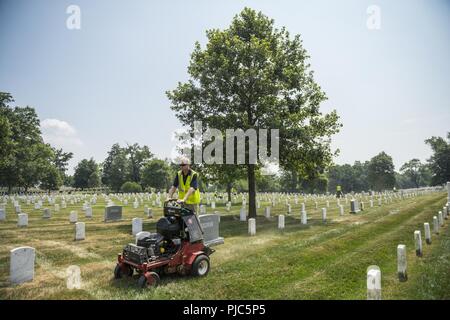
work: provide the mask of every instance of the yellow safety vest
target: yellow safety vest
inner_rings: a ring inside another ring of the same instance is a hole
[[[198,181],[198,173],[191,169],[191,174],[187,177],[186,182],[187,183],[184,183],[182,171],[180,170],[178,173],[178,199],[184,199],[185,194],[187,193],[190,188],[190,184],[194,175],[197,175],[197,183]],[[200,193],[199,188],[197,188],[194,193],[190,195],[186,202],[188,204],[199,204],[200,202]]]

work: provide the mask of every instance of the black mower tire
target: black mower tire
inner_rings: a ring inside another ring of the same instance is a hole
[[[119,264],[116,264],[116,266],[114,270],[114,277],[115,279],[119,279],[122,278],[122,271]]]
[[[208,256],[201,254],[203,255],[200,255],[195,259],[193,264],[191,273],[195,276],[202,277],[206,276],[209,272],[210,268],[210,260]]]
[[[147,280],[147,279],[144,274],[141,275],[138,281],[138,285],[140,288],[144,288],[155,287],[159,284],[160,280],[160,279],[159,275],[155,272],[150,272],[151,275],[154,279],[154,283],[150,285]]]
[[[123,271],[119,264],[116,264],[116,266],[114,272],[114,277],[115,279],[119,279],[122,278],[123,274],[124,276]],[[132,268],[127,265],[127,268],[128,270],[126,274],[129,278],[130,277],[132,276],[134,271],[133,268]]]

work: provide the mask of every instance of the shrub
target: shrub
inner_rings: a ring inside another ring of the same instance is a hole
[[[127,182],[125,182],[121,187],[121,192],[128,193],[137,193],[142,192],[142,188],[138,183],[129,181]]]

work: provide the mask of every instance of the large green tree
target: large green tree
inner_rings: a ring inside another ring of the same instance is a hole
[[[396,181],[395,178],[395,168],[393,162],[392,157],[388,155],[383,151],[371,159],[368,166],[368,180],[370,185],[373,190],[377,191],[381,191],[385,189],[390,189],[394,187]]]
[[[98,171],[99,169],[97,164],[93,158],[89,160],[85,159],[81,160],[75,168],[74,177],[74,187],[83,189],[88,188],[98,187],[99,178],[95,178],[96,174],[98,177]]]
[[[336,192],[336,186],[340,185],[344,193],[351,192],[357,192],[366,191],[370,189],[367,177],[368,175],[368,169],[369,161],[364,162],[356,161],[353,165],[348,164],[340,165],[335,165],[329,168],[328,173],[329,184],[328,187],[329,192],[333,193]]]
[[[431,147],[433,154],[428,160],[429,168],[431,172],[432,176],[431,181],[432,185],[444,184],[450,180],[450,132],[447,133],[447,141],[441,137],[432,137],[424,141]]]
[[[250,129],[279,129],[279,163],[282,168],[296,171],[305,176],[314,176],[323,171],[332,160],[329,137],[339,130],[338,116],[335,111],[323,115],[319,109],[321,103],[326,99],[326,95],[315,81],[308,60],[309,56],[303,47],[299,34],[292,38],[284,27],[280,30],[274,28],[274,21],[266,16],[246,7],[239,15],[235,16],[229,28],[222,30],[215,29],[207,31],[208,42],[204,48],[197,42],[188,67],[188,72],[191,79],[185,83],[179,83],[176,89],[167,93],[178,119],[193,132],[194,120],[202,121],[204,125],[217,129],[224,133],[228,129],[238,128],[246,131]],[[246,141],[246,166],[249,194],[249,217],[256,217],[256,183],[255,174],[262,162],[255,164],[249,162],[248,141]],[[268,152],[272,151],[268,145]]]
[[[146,162],[147,162],[154,157],[147,146],[139,146],[138,144],[128,145],[126,147],[122,147],[116,142],[111,148],[103,164],[102,182],[117,192],[125,182],[132,181],[141,184],[142,180],[142,171]]]
[[[65,173],[66,173],[69,161],[73,158],[73,153],[71,152],[64,152],[63,149],[59,149],[53,148],[54,157],[53,162],[59,173],[61,177],[62,182],[64,182],[65,178]]]
[[[107,159],[103,163],[103,169],[102,182],[109,187],[115,191],[119,191],[121,187],[127,180],[129,168],[125,149],[120,147],[116,142],[108,153]]]
[[[154,159],[147,162],[144,166],[142,173],[142,184],[145,188],[147,187],[154,188],[158,190],[163,190],[167,191],[167,190],[170,185],[172,181],[173,175],[172,171],[169,165],[163,160],[158,159]]]
[[[0,143],[1,147],[0,160],[0,183],[8,188],[9,193],[13,187],[23,188],[25,192],[31,187],[35,186],[41,183],[47,187],[57,188],[61,179],[54,176],[54,170],[56,166],[56,156],[55,151],[50,145],[43,142],[40,129],[40,121],[33,107],[14,107],[10,105],[15,101],[10,94],[0,92],[0,130],[1,134]],[[52,178],[53,182],[48,184]]]
[[[407,179],[411,182],[413,188],[417,188],[423,186],[429,185],[430,181],[430,173],[429,169],[427,165],[422,163],[419,159],[414,158],[407,162],[403,164],[400,170],[402,174]]]
[[[132,145],[128,145],[125,149],[128,157],[129,169],[129,180],[139,183],[141,182],[141,172],[143,167],[145,163],[151,159],[153,155],[147,146],[140,146],[136,143]]]

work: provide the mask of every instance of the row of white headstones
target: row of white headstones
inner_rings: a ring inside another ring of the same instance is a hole
[[[368,267],[367,272],[367,300],[382,300],[381,289],[381,269],[377,266],[373,265]],[[398,278],[400,282],[407,281],[408,277],[407,268],[407,260],[406,245],[400,243],[397,247],[397,266]],[[450,213],[450,182],[447,182],[447,193],[448,191],[447,203],[437,215],[433,217],[433,233],[437,235],[439,232],[439,228],[444,226],[444,220],[448,220]],[[415,230],[414,233],[415,249],[417,257],[423,257],[423,252],[421,230]],[[430,245],[432,242],[430,226],[428,222],[424,222],[424,226],[425,240],[427,245]]]
[[[31,247],[20,247],[10,250],[10,282],[13,284],[18,284],[35,279],[34,278],[35,249]],[[367,276],[368,298],[381,298],[381,272],[375,265],[368,268]],[[72,211],[70,215],[70,221],[75,223],[75,240],[85,240],[85,222],[77,222],[77,215],[76,211]],[[132,234],[137,238],[142,235],[142,218],[132,218]],[[406,276],[406,255],[405,257],[406,247],[403,245],[399,245],[399,269],[403,270]],[[251,236],[256,235],[256,221],[253,217],[248,220],[248,231]],[[421,242],[420,231],[415,231],[416,247],[416,251],[421,257],[422,251],[422,246]],[[439,212],[438,217],[434,217],[434,230],[437,231],[439,225],[443,226],[443,213]],[[301,217],[302,224],[307,224],[307,217],[305,208],[303,202],[302,206]],[[431,243],[431,236],[429,230],[429,224],[425,222],[425,231],[427,243]],[[278,215],[278,228],[283,230],[285,225],[284,220],[284,215]],[[241,208],[240,220],[246,220],[245,206]],[[270,219],[270,207],[265,207],[265,216]],[[322,208],[322,219],[326,222],[326,208]],[[445,219],[448,217],[449,209],[448,205],[444,207]],[[450,182],[447,186],[449,193],[449,202],[450,200]],[[340,209],[340,214],[343,214],[342,205],[339,205]],[[290,213],[290,206],[288,206],[288,213]]]

